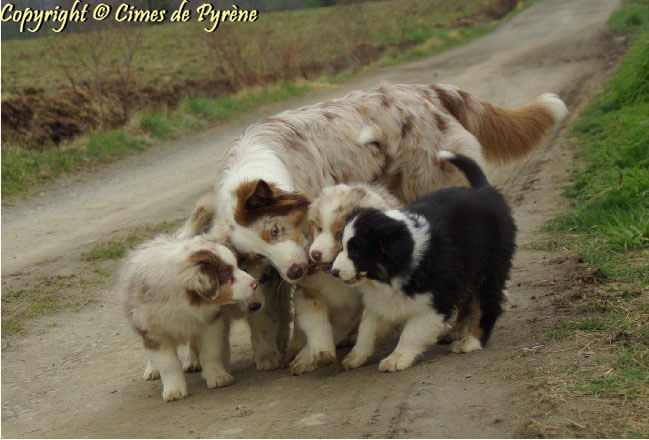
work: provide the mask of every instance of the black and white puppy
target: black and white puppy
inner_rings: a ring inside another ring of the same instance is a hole
[[[503,290],[508,279],[515,246],[516,227],[509,208],[501,194],[490,185],[480,167],[468,157],[442,150],[437,156],[439,160],[449,161],[462,171],[471,184],[471,188],[461,187],[445,188],[423,196],[404,210],[380,211],[372,208],[359,210],[348,217],[343,233],[343,248],[333,263],[332,274],[357,287],[362,294],[364,306],[356,344],[342,363],[344,369],[356,368],[364,364],[373,352],[377,336],[390,324],[404,324],[397,348],[378,365],[381,371],[402,370],[411,366],[419,355],[455,325],[460,327],[461,340],[457,341],[453,350],[466,352],[480,349],[488,340],[496,320],[502,311]]]

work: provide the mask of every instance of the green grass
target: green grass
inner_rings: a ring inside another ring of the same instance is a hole
[[[23,279],[15,279],[3,280],[2,305],[2,336],[25,335],[34,329],[31,320],[38,317],[50,316],[63,311],[79,311],[84,305],[94,302],[97,292],[107,287],[119,265],[119,260],[125,256],[129,250],[158,234],[176,230],[184,219],[136,228],[117,238],[101,242],[79,256],[79,261],[70,263],[66,271],[73,273],[62,276],[56,275]]]
[[[649,1],[626,1],[624,8],[614,13],[608,24],[618,32],[638,32],[614,76],[605,86],[603,91],[583,112],[571,130],[569,140],[574,146],[581,165],[574,173],[574,181],[564,192],[573,202],[572,208],[549,223],[546,228],[557,233],[555,238],[604,275],[595,286],[583,286],[583,298],[571,302],[577,311],[574,318],[562,323],[546,334],[548,341],[576,344],[573,355],[567,355],[558,371],[549,369],[546,375],[561,383],[574,400],[581,396],[609,402],[618,401],[627,402],[604,407],[598,421],[592,421],[602,435],[646,437],[649,432],[649,421],[646,417],[649,394],[649,102]]]
[[[411,37],[420,42],[430,31],[462,17],[468,16],[489,4],[491,0],[463,0],[452,2],[441,0],[383,0],[322,8],[318,7],[305,9],[264,13],[253,23],[223,24],[214,34],[202,31],[204,24],[193,21],[186,23],[167,23],[138,29],[138,50],[131,69],[140,83],[155,86],[167,83],[201,80],[214,77],[220,61],[213,56],[210,45],[230,34],[244,57],[253,61],[252,67],[262,73],[277,69],[284,60],[275,54],[288,47],[305,62],[327,62],[343,54],[356,44],[365,43],[375,45],[406,40]],[[19,92],[27,88],[41,88],[47,83],[46,93],[54,92],[57,88],[68,85],[68,79],[59,65],[79,66],[86,65],[94,68],[75,68],[72,74],[77,83],[94,80],[95,67],[90,46],[101,48],[98,69],[108,76],[114,76],[114,66],[119,65],[123,57],[119,49],[123,36],[121,32],[108,30],[96,35],[72,34],[63,38],[59,35],[20,41],[2,41],[2,94]]]
[[[6,203],[31,194],[43,184],[62,176],[84,169],[110,162],[144,150],[154,145],[154,141],[173,139],[216,121],[225,121],[236,117],[259,106],[303,95],[314,88],[311,84],[283,81],[275,85],[262,88],[252,88],[232,96],[217,98],[186,98],[175,112],[146,111],[136,116],[140,124],[118,130],[98,131],[80,137],[69,143],[47,148],[31,145],[25,146],[9,141],[2,143],[2,202]]]
[[[550,223],[548,229],[573,234],[573,249],[610,277],[626,281],[649,282],[649,259],[639,260],[638,255],[645,256],[649,245],[649,117],[649,32],[639,36],[628,51],[616,75],[607,85],[603,93],[590,107],[585,110],[571,132],[583,164],[574,174],[574,182],[564,193],[575,201],[573,209]]]
[[[302,62],[320,62],[325,64],[361,42],[373,45],[392,44],[407,41],[419,43],[407,49],[389,49],[382,58],[364,69],[400,63],[437,53],[483,35],[495,26],[495,22],[465,26],[451,26],[454,21],[472,14],[489,4],[491,0],[464,0],[457,2],[410,0],[402,1],[397,9],[394,0],[386,0],[352,5],[264,14],[254,27],[239,26],[227,30],[233,44],[242,45],[239,56],[246,59],[272,61],[283,57],[273,53],[280,47],[289,58],[296,57]],[[245,89],[236,95],[213,98],[201,97],[185,97],[175,110],[147,110],[135,114],[125,128],[106,131],[96,131],[59,145],[31,145],[9,138],[2,140],[2,202],[6,204],[34,193],[49,181],[71,173],[115,160],[145,149],[158,142],[173,139],[214,123],[234,118],[245,112],[263,105],[299,96],[319,86],[318,81],[338,83],[354,76],[361,68],[356,67],[333,75],[325,74],[320,80],[309,82],[281,81],[275,85]],[[145,27],[139,29],[141,44],[133,69],[136,79],[154,87],[186,80],[194,81],[212,78],[215,66],[205,60],[211,60],[209,39],[219,35],[207,35],[194,23]],[[93,33],[89,37],[73,34],[63,39],[57,36],[25,41],[2,42],[3,91],[15,92],[48,84],[46,95],[67,84],[61,68],[35,69],[44,63],[53,66],[62,63],[75,64],[88,50],[85,41],[100,41]],[[119,62],[119,53],[112,44],[107,44],[103,60],[108,65]],[[114,30],[100,34],[109,42],[121,38]],[[83,69],[76,69],[77,81],[92,80]],[[352,17],[370,17],[365,25],[348,23]],[[244,68],[264,70],[273,67],[249,65]],[[531,0],[520,4],[510,15],[529,5]],[[272,40],[276,47],[259,44]],[[303,31],[316,26],[318,33]],[[254,53],[261,48],[267,52]],[[307,39],[296,36],[308,35]]]
[[[101,242],[89,250],[81,254],[80,259],[83,261],[98,261],[115,260],[123,258],[127,252],[146,240],[160,233],[168,233],[178,228],[180,221],[174,222],[165,222],[155,225],[150,225],[134,229],[124,236],[116,239]],[[103,275],[96,271],[94,272]]]

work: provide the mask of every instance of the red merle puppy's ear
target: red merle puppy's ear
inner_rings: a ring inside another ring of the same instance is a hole
[[[222,264],[221,259],[209,250],[199,250],[190,255],[189,261],[196,266],[194,275],[189,279],[187,287],[187,294],[192,304],[199,304],[208,301],[212,301],[218,296],[220,285],[220,271]]]

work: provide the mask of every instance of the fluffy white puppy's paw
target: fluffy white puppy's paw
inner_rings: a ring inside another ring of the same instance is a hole
[[[201,366],[199,361],[197,360],[185,360],[182,367],[184,372],[196,372],[201,371]]]
[[[461,340],[456,341],[451,344],[451,351],[454,353],[468,353],[473,351],[482,350],[482,346],[480,341],[471,335],[470,335]]]
[[[235,382],[235,378],[231,374],[219,372],[207,372],[203,371],[202,376],[205,380],[207,384],[208,388],[219,388],[227,386],[232,384]]]
[[[344,370],[355,369],[360,367],[365,364],[369,356],[363,353],[357,352],[359,351],[352,350],[343,360],[341,365]]]
[[[160,378],[160,374],[158,369],[153,366],[151,362],[149,362],[146,367],[143,374],[143,378],[146,380],[155,380]]]
[[[299,375],[304,373],[313,371],[319,367],[322,366],[330,365],[336,362],[336,357],[335,352],[329,351],[316,351],[312,350],[307,347],[304,347],[290,364],[291,371],[293,375]]]
[[[180,400],[187,396],[187,391],[186,386],[174,387],[170,386],[165,388],[162,396],[164,401],[171,401]]]
[[[262,370],[262,371],[279,369],[282,365],[282,358],[281,354],[277,352],[270,352],[262,353],[259,357],[255,357],[255,362],[257,370]]]
[[[397,352],[393,352],[387,357],[382,360],[379,364],[379,371],[386,372],[391,372],[396,371],[403,370],[410,367],[414,362],[416,358],[404,356],[402,353]]]

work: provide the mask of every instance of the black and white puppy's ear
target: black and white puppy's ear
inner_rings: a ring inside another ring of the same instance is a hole
[[[193,295],[197,300],[204,299],[202,300],[213,301],[218,295],[220,286],[219,273],[222,262],[219,257],[209,250],[199,250],[190,255],[189,260],[193,266],[193,274],[187,279],[186,288],[191,297]]]

